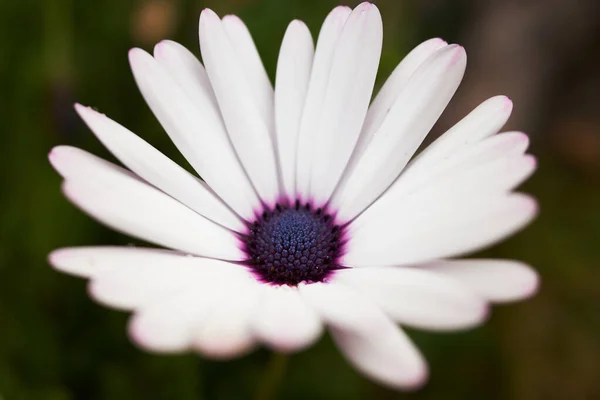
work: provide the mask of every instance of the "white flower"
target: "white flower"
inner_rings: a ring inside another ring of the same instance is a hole
[[[534,199],[512,191],[535,170],[535,158],[525,154],[529,139],[521,132],[498,133],[511,112],[512,102],[502,95],[487,100],[416,157],[412,157],[458,87],[467,63],[464,49],[435,38],[420,44],[399,64],[369,107],[382,44],[382,28],[379,10],[367,2],[354,9],[336,7],[324,21],[315,50],[310,33],[301,21],[290,23],[281,46],[274,91],[247,28],[236,16],[220,17],[206,9],[200,16],[200,42],[204,66],[180,44],[165,40],[155,47],[153,56],[139,49],[130,50],[130,63],[139,88],[158,120],[203,181],[182,169],[138,136],[92,109],[77,105],[76,110],[100,140],[130,171],[75,148],[60,145],[50,153],[50,161],[64,178],[63,190],[67,197],[88,214],[115,229],[172,250],[126,247],[99,247],[59,249],[50,255],[50,262],[59,270],[90,279],[90,295],[105,305],[133,311],[129,331],[135,343],[156,353],[196,350],[209,357],[234,358],[261,343],[280,352],[299,351],[317,340],[326,326],[345,357],[360,371],[382,384],[398,388],[417,387],[427,379],[427,366],[421,355],[397,324],[438,331],[470,328],[485,321],[489,303],[519,300],[534,294],[538,283],[536,272],[520,262],[504,260],[450,259],[488,247],[525,226],[537,213]]]

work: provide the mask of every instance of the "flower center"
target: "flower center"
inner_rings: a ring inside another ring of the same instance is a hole
[[[249,233],[245,240],[245,250],[249,257],[248,261],[260,280],[268,283],[289,285],[294,286],[301,282],[322,282],[331,271],[342,268],[338,263],[343,245],[343,228],[334,224],[333,217],[325,212],[320,208],[314,209],[308,204],[302,204],[297,200],[292,206],[288,206],[277,204],[274,209],[266,209],[256,221],[248,225]]]

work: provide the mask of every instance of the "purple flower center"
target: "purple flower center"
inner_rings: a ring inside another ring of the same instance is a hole
[[[274,209],[267,209],[258,217],[256,221],[248,224],[249,232],[244,239],[244,249],[249,257],[248,263],[261,281],[274,284],[285,284],[294,286],[301,282],[321,282],[328,276],[331,271],[342,268],[338,263],[343,247],[344,228],[334,224],[334,218],[320,208],[314,209],[308,204],[302,204],[297,200],[293,205],[289,206],[277,204]]]

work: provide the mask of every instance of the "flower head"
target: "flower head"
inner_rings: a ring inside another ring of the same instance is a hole
[[[200,16],[201,64],[194,55],[177,43],[165,40],[155,47],[154,56],[135,48],[128,55],[140,91],[162,126],[202,179],[187,172],[132,132],[90,108],[76,105],[77,112],[106,147],[129,169],[124,169],[76,148],[59,145],[50,152],[50,162],[64,178],[64,194],[89,215],[120,231],[167,248],[101,247],[59,249],[50,255],[50,261],[58,270],[88,278],[92,297],[109,306],[132,311],[130,334],[134,341],[147,350],[159,352],[197,351],[209,357],[226,358],[242,355],[260,343],[279,351],[299,351],[319,339],[325,325],[344,355],[356,368],[380,383],[397,388],[417,387],[427,379],[427,366],[419,352],[397,324],[432,330],[453,330],[473,327],[485,321],[489,303],[518,300],[534,294],[538,277],[532,269],[517,261],[456,258],[494,244],[526,225],[536,215],[536,201],[513,190],[535,170],[535,159],[526,153],[528,137],[520,132],[498,133],[510,115],[512,104],[505,96],[488,99],[416,157],[415,152],[457,89],[467,64],[464,48],[434,38],[419,45],[399,64],[372,102],[371,98],[382,45],[382,27],[378,7],[366,2],[353,9],[337,6],[324,21],[315,49],[310,32],[301,21],[292,21],[284,35],[273,89],[247,28],[236,16],[219,17],[207,9]]]

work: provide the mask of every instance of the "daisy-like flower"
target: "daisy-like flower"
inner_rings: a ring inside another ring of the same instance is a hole
[[[371,103],[382,43],[382,23],[377,6],[365,2],[354,9],[336,7],[324,21],[315,49],[310,32],[301,21],[292,21],[283,38],[273,90],[247,27],[235,16],[220,18],[209,9],[200,16],[200,41],[203,64],[183,46],[167,40],[156,45],[153,56],[140,49],[130,50],[129,57],[135,79],[151,110],[202,180],[186,171],[132,132],[92,109],[77,105],[77,112],[106,147],[129,169],[119,167],[77,148],[58,146],[50,152],[50,162],[64,178],[63,192],[76,205],[97,220],[117,230],[166,248],[96,247],[58,249],[49,256],[51,264],[62,271],[90,279],[90,295],[107,306],[133,311],[128,331],[138,345],[153,352],[197,351],[209,357],[224,358],[239,356],[262,344],[277,351],[292,352],[306,348],[320,337],[325,326],[345,357],[361,372],[384,385],[396,388],[418,387],[428,378],[424,358],[397,324],[436,331],[467,329],[485,321],[489,303],[519,300],[534,294],[539,279],[531,268],[518,261],[456,258],[494,244],[526,225],[536,215],[536,201],[513,190],[535,170],[535,158],[525,154],[529,139],[521,132],[498,133],[511,112],[512,102],[502,95],[488,99],[417,156],[415,152],[457,89],[467,64],[464,48],[434,38],[419,45],[400,63]]]

